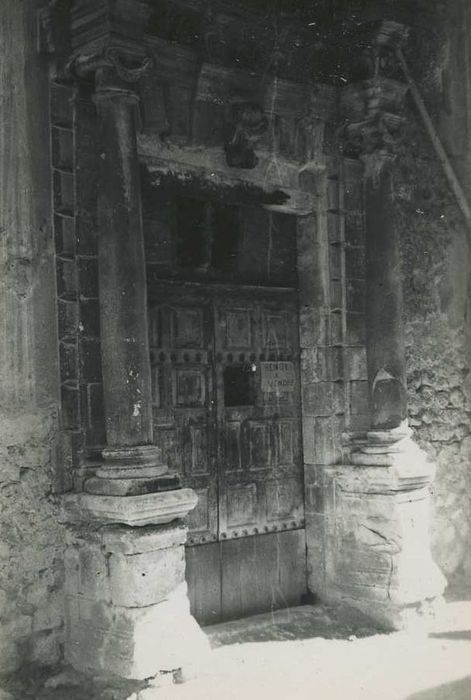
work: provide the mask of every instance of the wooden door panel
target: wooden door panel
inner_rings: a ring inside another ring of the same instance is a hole
[[[222,347],[229,350],[248,349],[252,347],[253,341],[253,329],[254,323],[252,310],[249,308],[233,308],[221,311],[219,322],[219,327],[222,332]]]
[[[216,385],[219,445],[217,456],[219,487],[219,529],[221,539],[228,539],[280,530],[301,528],[304,524],[304,492],[300,429],[300,396],[298,359],[299,353],[296,299],[260,291],[245,298],[239,295],[235,304],[233,298],[221,296],[215,300],[215,329]],[[227,380],[236,377],[239,371],[239,393],[227,389]],[[246,385],[245,372],[249,372],[251,387]]]
[[[226,525],[225,529],[230,532],[233,529],[240,530],[234,536],[249,534],[249,529],[258,524],[259,512],[259,503],[260,499],[257,490],[257,484],[253,483],[244,484],[238,483],[235,485],[227,487],[223,497],[225,502]]]
[[[306,590],[305,561],[305,535],[304,530],[293,531],[241,538],[221,543],[222,586],[221,605],[221,615],[224,620],[235,619],[284,607],[300,605]]]
[[[221,601],[221,563],[220,542],[186,548],[186,576],[191,612],[200,624],[207,625],[214,624],[222,620]]]
[[[170,466],[181,474],[183,484],[194,489],[198,496],[198,506],[188,516],[187,577],[192,612],[200,623],[206,624],[300,603],[306,588],[305,563],[304,496],[300,425],[300,391],[299,382],[296,298],[294,294],[261,290],[236,292],[174,283],[169,285],[162,284],[161,290],[154,285],[155,302],[151,304],[149,315],[149,333],[152,357],[152,390],[156,441],[161,445]]]
[[[218,526],[218,492],[214,458],[215,446],[212,352],[213,339],[211,302],[203,295],[189,293],[185,288],[176,286],[171,288],[165,286],[160,289],[154,287],[155,296],[165,302],[151,304],[149,314],[150,341],[151,345],[154,407],[154,425],[157,441],[161,442],[170,467],[182,475],[184,485],[195,489],[199,497],[198,504],[188,519],[189,533],[188,544],[206,543],[217,540]]]
[[[267,521],[270,523],[279,523],[281,528],[296,527],[301,527],[304,525],[303,488],[299,478],[293,477],[291,478],[272,480],[266,482],[267,514]]]

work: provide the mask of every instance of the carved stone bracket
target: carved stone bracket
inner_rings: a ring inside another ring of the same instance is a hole
[[[343,73],[347,76],[350,83],[354,83],[380,76],[397,79],[400,74],[396,58],[396,51],[406,42],[408,35],[408,28],[401,24],[391,21],[382,20],[370,22],[364,22],[359,25],[355,24],[351,30],[346,32],[342,40],[343,66]]]
[[[407,85],[395,79],[395,52],[402,44],[407,36],[407,29],[402,25],[391,22],[381,22],[361,26],[359,30],[361,36],[356,47],[356,60],[361,62],[360,80],[349,84],[342,90],[340,98],[340,118],[342,125],[339,130],[341,141],[341,149],[344,155],[363,160],[368,174],[374,175],[385,164],[394,160],[400,150],[403,139],[405,119],[403,115]]]
[[[254,169],[259,161],[255,153],[256,147],[268,127],[268,120],[259,104],[251,101],[233,103],[230,116],[226,124],[224,143],[227,164],[231,167]]]
[[[392,161],[398,155],[403,141],[405,120],[403,111],[407,85],[387,78],[376,77],[359,85],[346,87],[341,97],[341,112],[343,116],[343,124],[340,130],[342,151],[344,155],[363,160],[369,172],[373,173],[382,164]]]
[[[108,92],[125,92],[134,93],[129,87],[137,82],[154,66],[154,60],[151,56],[138,57],[131,55],[121,47],[109,46],[102,52],[94,54],[77,54],[70,59],[65,70],[67,77],[77,80],[93,75],[95,76],[97,92],[103,93]]]

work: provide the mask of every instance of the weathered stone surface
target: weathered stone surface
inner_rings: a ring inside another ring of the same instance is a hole
[[[151,524],[164,524],[183,517],[194,508],[197,502],[197,496],[192,489],[186,488],[172,491],[125,497],[119,496],[106,496],[87,494],[66,494],[62,500],[62,517],[65,521],[74,522],[81,522],[122,523],[133,526],[143,526]]]
[[[187,527],[182,523],[174,523],[157,528],[149,527],[137,531],[133,529],[123,527],[107,528],[103,533],[103,542],[107,551],[124,554],[132,554],[143,553],[177,546],[185,543],[187,534]]]
[[[154,477],[138,476],[139,470],[134,469],[134,475],[130,475],[126,478],[116,478],[116,474],[112,474],[111,477],[95,477],[85,480],[84,489],[87,493],[108,496],[133,496],[175,489],[179,487],[180,483],[178,476],[174,474]],[[165,465],[163,469],[168,469]]]
[[[343,467],[329,470],[326,475],[333,487],[330,498],[326,498],[325,521],[328,552],[326,594],[334,600],[343,600],[367,613],[388,627],[399,628],[410,623],[414,610],[418,610],[425,600],[437,598],[442,594],[446,581],[433,560],[430,549],[430,498],[428,488],[434,470],[414,469],[414,465],[407,464],[404,469],[388,467]]]
[[[0,689],[0,700],[14,700],[14,698],[12,694],[7,691],[3,689]]]
[[[66,651],[67,659],[76,669],[87,672],[101,672],[127,678],[143,679],[153,676],[160,671],[170,671],[181,667],[196,654],[208,652],[208,643],[199,627],[189,613],[189,604],[186,592],[186,584],[182,584],[162,603],[141,608],[126,608],[77,599],[69,601],[68,640]],[[158,629],[165,632],[157,633]]]
[[[112,554],[109,559],[109,573],[111,593],[111,598],[114,605],[130,607],[141,607],[151,605],[161,601],[184,579],[185,571],[185,556],[183,547],[174,548],[125,556],[117,554]]]
[[[136,529],[116,528],[108,532],[107,527],[92,533],[78,530],[75,534],[71,533],[65,559],[66,567],[66,590],[69,595],[93,601],[103,601],[110,604],[128,607],[143,607],[160,602],[184,580],[185,569],[184,550],[185,528],[180,525],[175,527]]]
[[[14,640],[14,639],[0,640],[0,674],[7,674],[15,671],[20,667],[22,659],[18,648]]]
[[[2,414],[0,421],[1,490],[0,538],[2,543],[0,550],[0,667],[4,673],[12,671],[23,663],[33,660],[33,645],[25,643],[29,636],[45,626],[57,635],[63,620],[60,602],[52,611],[46,607],[51,599],[58,600],[60,596],[62,573],[62,556],[63,544],[57,518],[57,508],[50,493],[54,464],[54,420],[42,414],[23,413],[14,417]],[[42,656],[46,663],[54,663],[55,656]]]
[[[111,527],[69,529],[66,556],[66,624],[65,647],[67,660],[78,670],[85,672],[96,671],[128,678],[147,678],[161,671],[169,671],[180,667],[193,648],[196,655],[205,645],[204,637],[189,611],[189,603],[186,594],[184,545],[186,528],[180,523],[173,525],[141,528]]]
[[[32,625],[33,631],[38,632],[49,630],[60,627],[64,617],[62,590],[60,595],[55,591],[49,594],[47,601],[34,613]]]
[[[470,443],[471,389],[469,369],[471,365],[469,311],[470,299],[469,276],[469,246],[466,227],[431,146],[418,123],[411,120],[409,128],[410,147],[404,155],[395,183],[396,203],[395,221],[401,235],[402,269],[403,273],[407,356],[407,378],[410,421],[420,444],[437,466],[437,474],[433,489],[434,513],[432,532],[434,554],[438,563],[450,581],[469,587],[471,563],[469,536],[471,524]],[[463,172],[464,161],[458,154],[462,152],[461,143],[468,143],[469,135],[460,117],[465,111],[455,110],[456,102],[464,99],[463,75],[458,70],[447,72],[445,84],[452,84],[452,93],[444,87],[448,102],[444,121],[440,125],[445,144],[457,144],[449,154],[461,182],[469,192],[469,171]],[[467,32],[457,22],[450,30],[448,49],[456,62],[461,51],[456,32],[467,37]],[[421,89],[430,87],[427,76]]]
[[[60,662],[62,655],[62,634],[58,635],[52,630],[46,630],[33,636],[30,642],[31,649],[30,654],[32,664],[42,666],[53,666]]]

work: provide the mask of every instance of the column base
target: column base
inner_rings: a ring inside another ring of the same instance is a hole
[[[435,470],[419,447],[411,439],[410,434],[390,443],[393,449],[384,450],[384,443],[376,453],[378,444],[376,435],[365,442],[360,451],[352,455],[353,466],[338,466],[327,471],[327,502],[325,511],[326,543],[326,597],[349,604],[367,614],[383,626],[394,629],[403,629],[421,617],[424,609],[433,609],[433,600],[440,599],[447,582],[432,558],[429,527],[430,484],[433,480]],[[380,458],[380,465],[371,463],[370,458]]]
[[[184,545],[187,529],[180,523],[170,525],[136,530],[124,527],[102,528],[91,532],[89,528],[77,528],[70,531],[66,559],[66,661],[80,672],[140,680],[165,672],[181,669],[209,651],[209,642],[190,613],[186,586]]]
[[[92,477],[85,480],[84,489],[89,494],[108,496],[135,496],[178,489],[180,486],[180,480],[177,474],[169,473],[155,478],[141,475],[138,471],[138,474],[131,478],[119,478],[114,475],[108,478],[100,477]]]
[[[84,494],[68,494],[63,498],[62,517],[68,524],[65,563],[66,613],[65,658],[76,670],[87,674],[141,680],[171,671],[181,671],[209,652],[209,642],[190,613],[185,577],[185,545],[187,530],[182,520],[196,504],[197,496],[191,488],[127,497]]]
[[[96,495],[117,496],[133,496],[176,489],[180,487],[180,480],[178,475],[169,471],[167,464],[163,461],[160,448],[153,444],[133,446],[105,448],[102,452],[103,462],[96,471],[93,477],[86,479],[83,487],[85,492]]]

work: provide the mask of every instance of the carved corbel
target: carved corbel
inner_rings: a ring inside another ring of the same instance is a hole
[[[340,144],[342,152],[345,156],[362,160],[366,168],[366,176],[374,176],[382,166],[395,160],[399,154],[403,145],[405,119],[403,115],[404,101],[408,86],[389,79],[376,78],[354,88],[350,88],[342,97],[342,110],[344,122],[340,130]]]
[[[339,130],[341,152],[348,157],[361,159],[365,165],[367,177],[377,175],[384,165],[392,162],[399,154],[403,143],[405,118],[403,112],[408,85],[389,76],[394,72],[395,52],[405,39],[407,31],[403,26],[390,22],[383,22],[374,25],[374,33],[368,40],[364,39],[359,47],[360,55],[368,68],[367,77],[356,83],[352,83],[343,88],[340,98],[340,111],[342,124]]]
[[[224,146],[227,164],[231,167],[254,169],[259,161],[254,150],[268,128],[268,120],[259,104],[251,101],[233,103],[230,116],[225,125],[225,131]]]
[[[96,90],[104,93],[132,92],[130,86],[136,83],[153,65],[153,59],[147,55],[143,43],[145,27],[150,11],[146,0],[115,0],[111,2],[104,0],[50,0],[46,8],[40,12],[39,17],[41,44],[45,52],[58,54],[57,37],[67,36],[66,49],[61,51],[61,74],[64,79],[76,82],[85,81],[91,77],[95,79]]]
[[[66,72],[68,76],[75,79],[79,79],[98,72],[99,71],[105,71],[114,75],[116,79],[123,83],[127,83],[131,84],[136,83],[154,66],[154,60],[151,56],[139,57],[131,56],[120,47],[109,46],[102,52],[90,54],[77,54],[70,59],[66,67]]]

